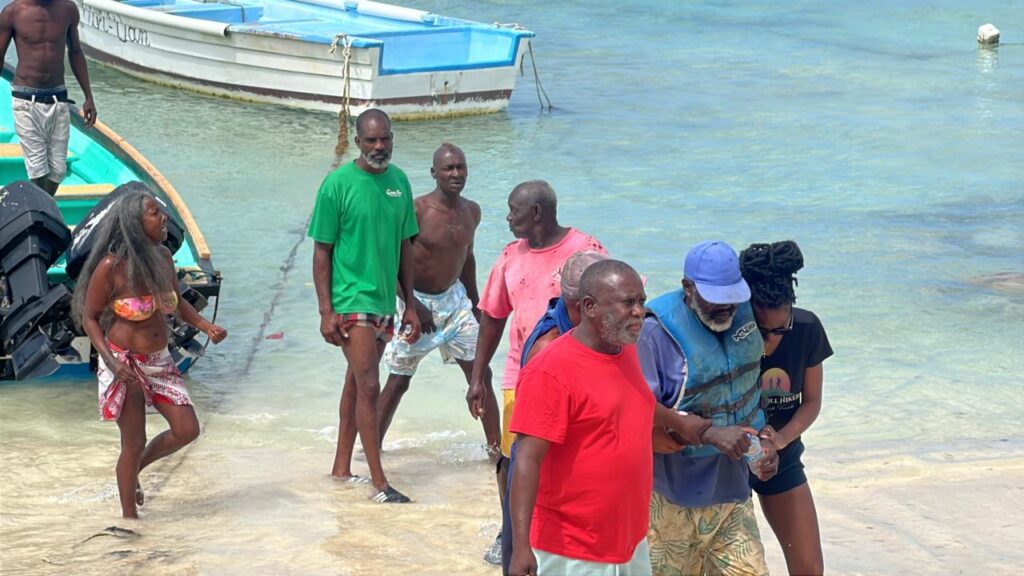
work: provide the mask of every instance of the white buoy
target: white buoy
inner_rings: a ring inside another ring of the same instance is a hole
[[[993,44],[998,44],[1000,35],[1000,31],[990,22],[979,27],[977,39],[980,44],[988,45]]]

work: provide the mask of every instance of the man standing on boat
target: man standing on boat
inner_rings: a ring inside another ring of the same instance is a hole
[[[400,286],[403,301],[414,302],[414,274],[412,240],[418,232],[410,184],[404,172],[390,163],[393,136],[389,117],[378,109],[369,109],[357,118],[355,142],[361,154],[356,160],[340,167],[325,178],[318,192],[308,232],[314,242],[313,273],[321,320],[320,331],[326,342],[342,348],[348,365],[339,410],[339,434],[332,475],[340,480],[362,483],[366,480],[351,473],[351,460],[357,430],[360,436],[375,493],[372,500],[382,503],[405,503],[411,500],[390,485],[382,469],[378,420],[379,364],[385,345],[394,336],[395,296]],[[401,318],[401,337],[413,344],[420,336],[420,322],[414,307],[407,307]]]
[[[37,186],[54,196],[66,173],[67,148],[70,133],[69,98],[64,82],[64,54],[66,49],[72,71],[86,97],[81,109],[87,126],[93,126],[97,116],[87,70],[86,61],[78,35],[79,11],[72,0],[14,0],[0,12],[0,60],[4,60],[12,38],[18,55],[18,62],[12,85],[12,104],[15,127],[21,146],[28,176]]]
[[[415,298],[412,302],[422,327],[422,336],[415,344],[400,339],[390,342],[385,352],[385,362],[390,374],[380,398],[379,413],[380,438],[382,442],[403,395],[408,389],[420,361],[434,349],[439,349],[443,362],[459,364],[468,382],[472,373],[479,330],[477,305],[479,300],[476,277],[476,265],[473,247],[475,232],[481,221],[480,205],[461,196],[468,174],[465,155],[462,150],[450,143],[444,143],[434,153],[431,174],[438,184],[432,192],[414,199],[419,232],[413,245],[415,272]],[[484,366],[486,387],[484,400],[485,410],[482,420],[489,455],[497,463],[501,431],[496,399],[490,387],[490,370]],[[406,303],[399,299],[397,306],[399,313],[404,313]]]

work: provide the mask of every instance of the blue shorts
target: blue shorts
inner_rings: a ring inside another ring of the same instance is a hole
[[[807,481],[801,457],[804,451],[803,441],[799,438],[779,452],[779,466],[776,475],[764,483],[751,474],[751,488],[760,495],[776,495],[790,490],[806,483]]]

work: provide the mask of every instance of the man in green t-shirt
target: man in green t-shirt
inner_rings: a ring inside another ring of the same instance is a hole
[[[395,295],[399,294],[405,301],[413,301],[414,270],[411,241],[418,231],[410,184],[404,172],[391,164],[392,134],[389,117],[380,110],[370,109],[357,118],[355,142],[360,151],[360,157],[328,174],[319,190],[307,234],[314,240],[313,273],[321,320],[320,333],[328,343],[341,347],[348,363],[340,405],[339,435],[332,475],[347,482],[366,483],[365,478],[351,474],[351,459],[357,430],[361,440],[375,492],[374,501],[385,503],[405,503],[411,500],[389,485],[382,468],[377,416],[377,402],[380,391],[379,364],[385,345],[394,335]],[[419,338],[420,323],[414,307],[408,307],[401,320],[401,337],[412,343]]]

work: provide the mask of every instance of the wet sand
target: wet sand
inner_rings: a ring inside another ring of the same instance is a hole
[[[416,498],[414,505],[384,506],[368,502],[369,488],[341,484],[326,475],[332,453],[332,437],[299,449],[240,445],[233,429],[213,422],[200,442],[183,457],[171,457],[143,475],[148,500],[139,522],[120,520],[112,469],[116,454],[116,432],[97,423],[59,446],[48,446],[29,416],[2,411],[0,542],[0,571],[4,574],[189,574],[496,575],[501,572],[480,560],[500,524],[490,466],[482,457],[453,459],[447,450],[392,444],[386,455],[393,483]],[[1024,549],[1019,545],[1023,527],[1016,512],[1024,498],[1024,438],[969,442],[912,456],[879,449],[827,457],[811,454],[806,458],[821,522],[827,569],[832,574],[1018,574],[1024,566]],[[772,574],[786,574],[781,551],[762,518],[761,525]],[[103,529],[115,525],[137,534],[109,534]],[[366,465],[358,460],[354,470],[363,473]],[[160,426],[152,419],[151,433]]]

